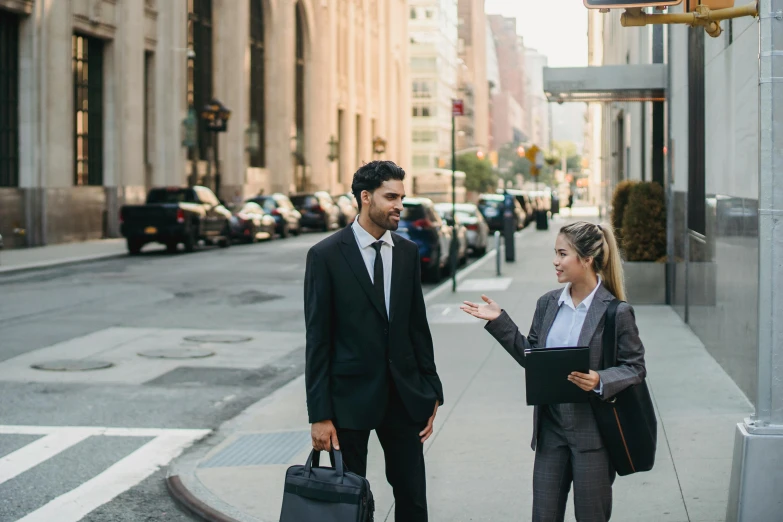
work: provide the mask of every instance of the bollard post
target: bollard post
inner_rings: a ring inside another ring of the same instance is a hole
[[[501,236],[500,231],[496,230],[494,234],[495,240],[496,262],[496,272],[497,276],[501,276]]]

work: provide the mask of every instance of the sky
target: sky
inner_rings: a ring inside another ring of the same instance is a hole
[[[587,10],[581,0],[485,0],[485,11],[489,14],[499,14],[517,19],[517,32],[524,37],[525,46],[536,49],[549,58],[549,67],[587,66]]]
[[[587,66],[587,25],[588,11],[581,0],[485,0],[485,11],[489,14],[499,14],[517,19],[517,32],[524,38],[525,47],[536,49],[540,53],[547,56],[549,67],[576,67]],[[557,141],[573,141],[581,151],[584,136],[583,132],[585,103],[574,104],[552,105],[553,139]]]

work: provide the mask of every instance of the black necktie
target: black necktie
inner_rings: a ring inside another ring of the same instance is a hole
[[[386,309],[384,285],[384,275],[383,262],[381,253],[381,249],[385,241],[380,240],[372,244],[372,247],[376,250],[376,255],[374,265],[374,286],[376,295],[385,310]]]

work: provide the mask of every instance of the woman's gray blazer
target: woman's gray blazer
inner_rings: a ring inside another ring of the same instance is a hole
[[[600,370],[602,355],[602,337],[604,326],[604,318],[608,305],[615,297],[601,284],[589,309],[578,342],[579,346],[590,346],[590,368],[599,372],[603,386],[602,397],[607,400],[629,386],[640,383],[645,377],[644,347],[639,337],[633,309],[629,304],[622,302],[617,309],[616,324],[618,349],[617,356],[617,366]],[[524,336],[504,310],[497,319],[487,323],[485,328],[521,366],[525,366],[524,349],[545,346],[547,337],[559,309],[558,301],[563,289],[551,291],[539,298],[528,337]],[[550,406],[573,428],[571,434],[578,450],[583,451],[598,449],[603,446],[590,403],[574,403]],[[534,409],[534,429],[531,446],[535,451],[540,425],[540,409],[537,405]]]

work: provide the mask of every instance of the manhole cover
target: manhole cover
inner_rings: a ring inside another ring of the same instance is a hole
[[[114,366],[113,363],[104,361],[94,360],[56,360],[30,365],[34,369],[48,371],[86,371],[104,369]]]
[[[215,352],[211,350],[200,348],[173,348],[171,349],[158,349],[139,352],[138,355],[144,357],[150,358],[173,359],[186,359],[205,358],[215,355]]]
[[[183,339],[186,341],[200,343],[239,343],[251,341],[251,337],[236,335],[218,334],[205,334],[207,335],[188,336]]]
[[[244,305],[249,305],[262,303],[282,298],[282,296],[253,290],[248,290],[238,294],[230,295],[229,300],[230,304],[237,306]]]

